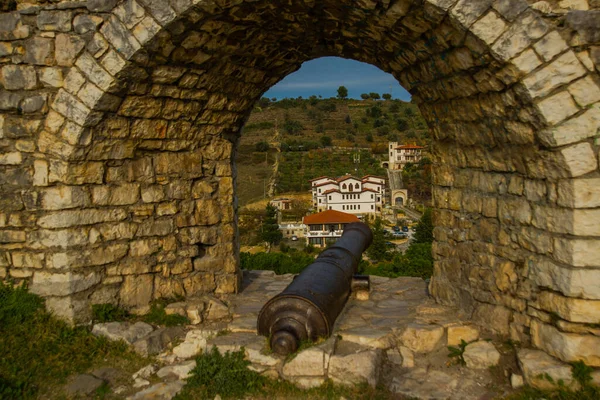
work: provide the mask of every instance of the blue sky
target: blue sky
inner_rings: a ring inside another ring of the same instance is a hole
[[[391,93],[395,99],[410,101],[410,94],[400,86],[397,80],[390,74],[386,73],[374,66],[356,61],[335,57],[325,57],[313,60],[304,63],[299,70],[289,75],[265,93],[265,97],[281,99],[286,97],[293,98],[300,96],[307,98],[312,95],[320,95],[324,98],[335,97],[339,86],[345,86],[348,90],[350,98],[359,99],[362,93],[376,92],[380,94]]]

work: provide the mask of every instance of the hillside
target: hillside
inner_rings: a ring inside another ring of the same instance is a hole
[[[238,198],[242,206],[264,197],[273,174],[273,164],[278,156],[280,163],[276,180],[275,194],[306,191],[309,187],[308,180],[321,175],[342,175],[347,173],[383,175],[386,171],[379,167],[380,161],[387,158],[387,142],[392,141],[429,146],[429,139],[427,127],[415,105],[397,100],[355,100],[319,99],[314,96],[308,99],[285,99],[275,102],[265,98],[258,102],[243,130],[237,159],[238,173]],[[360,168],[355,172],[354,157],[358,150],[361,156]],[[282,149],[278,154],[276,148]]]

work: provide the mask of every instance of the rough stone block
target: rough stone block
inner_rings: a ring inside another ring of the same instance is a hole
[[[399,338],[400,342],[411,350],[418,353],[428,353],[434,351],[439,346],[444,335],[444,328],[440,326],[435,325],[408,324],[406,328]]]
[[[532,342],[535,347],[539,348],[556,357],[567,362],[582,361],[590,366],[596,367],[600,367],[600,337],[589,335],[582,335],[562,332],[552,326],[540,322],[536,320],[532,320],[531,329]]]
[[[568,90],[574,98],[577,103],[580,107],[587,107],[592,104],[600,102],[600,89],[599,85],[590,75],[574,83],[569,86]]]
[[[149,304],[152,299],[153,289],[153,275],[127,275],[124,280],[119,294],[120,302],[123,306],[130,308],[145,307]]]
[[[7,65],[1,68],[0,82],[7,90],[19,90],[23,89],[27,90],[31,90],[35,88],[37,84],[37,75],[34,67],[30,66]]]
[[[72,12],[68,11],[42,11],[38,14],[37,21],[37,25],[40,30],[51,31],[56,31],[67,32],[72,29]]]
[[[560,180],[558,187],[558,204],[565,207],[584,208],[589,208],[600,207],[600,178],[590,178],[586,179]]]
[[[330,379],[339,384],[352,386],[358,383],[366,383],[374,388],[378,383],[379,379],[382,354],[381,350],[370,350],[358,348],[347,349],[350,351],[345,351],[344,346],[340,346],[330,358],[328,374]]]
[[[594,300],[600,300],[600,270],[588,269],[570,268],[561,266],[545,258],[537,258],[539,259],[529,261],[529,276],[537,285],[558,291],[569,297],[577,297]]]
[[[567,386],[571,385],[573,381],[571,367],[567,364],[563,363],[547,354],[542,351],[527,349],[520,349],[517,353],[519,363],[525,379],[528,384],[539,389],[555,389],[556,385],[549,382],[543,375],[546,374],[551,377],[553,381],[557,383],[561,381]]]
[[[568,265],[579,267],[596,267],[600,266],[600,240],[596,239],[580,239],[564,237],[554,238],[554,245],[553,258]]]
[[[496,349],[492,343],[484,341],[480,341],[468,345],[465,349],[463,356],[467,367],[473,369],[486,369],[492,366],[498,365],[500,358],[500,353]]]
[[[71,227],[81,225],[89,225],[104,222],[116,222],[124,220],[128,215],[125,211],[120,209],[106,210],[87,209],[85,210],[72,210],[49,213],[38,219],[38,225],[41,227],[50,229]]]
[[[537,304],[541,309],[557,314],[564,319],[572,322],[576,322],[594,324],[600,321],[600,301],[596,300],[589,300],[566,297],[560,295],[554,292],[543,291],[538,295]]]
[[[457,346],[461,344],[461,339],[468,343],[475,341],[479,338],[479,330],[472,326],[466,325],[452,325],[447,327],[447,333],[448,337],[447,344],[449,346]]]
[[[30,39],[25,43],[25,53],[24,60],[26,64],[43,65],[47,65],[49,66],[53,64],[55,59],[54,51],[55,45],[53,39],[38,37]]]
[[[580,111],[568,91],[563,91],[546,98],[538,103],[538,107],[541,113],[549,124],[557,124],[562,121],[575,114]]]
[[[69,272],[64,274],[56,273],[52,273],[44,271],[36,271],[33,276],[32,283],[30,287],[30,291],[35,294],[42,296],[66,296],[83,291],[97,284],[101,281],[101,276],[97,273],[81,274],[77,274]]]

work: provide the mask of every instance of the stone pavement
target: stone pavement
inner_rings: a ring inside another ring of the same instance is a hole
[[[428,295],[426,282],[419,278],[390,278],[371,277],[372,286],[369,300],[350,299],[336,323],[333,336],[286,358],[277,356],[268,350],[266,338],[255,334],[258,313],[267,300],[279,293],[291,282],[293,275],[276,276],[272,271],[244,271],[243,289],[240,294],[189,300],[184,303],[175,303],[167,307],[168,311],[196,318],[197,324],[186,327],[186,332],[161,332],[164,343],[139,346],[163,328],[151,333],[142,324],[114,323],[95,325],[94,332],[115,339],[120,335],[142,354],[158,354],[156,362],[133,375],[133,387],[119,387],[114,391],[135,400],[160,398],[168,400],[184,387],[186,378],[195,365],[195,356],[216,346],[221,353],[244,349],[251,369],[271,378],[287,380],[302,388],[318,387],[328,379],[343,385],[367,384],[373,386],[381,384],[397,395],[423,399],[472,399],[495,398],[511,391],[510,381],[516,388],[523,382],[514,347],[489,341],[494,337],[469,324],[457,310],[436,304]],[[540,367],[570,385],[568,366],[540,351],[519,349],[520,366],[529,382],[535,384]],[[459,347],[462,339],[469,344],[463,352],[464,364],[457,358],[449,358],[447,346]],[[543,379],[539,386],[549,385]]]

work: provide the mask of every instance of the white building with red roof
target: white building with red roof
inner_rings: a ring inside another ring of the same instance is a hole
[[[409,163],[418,163],[422,158],[424,147],[418,146],[412,144],[402,145],[396,142],[389,142],[389,150],[388,148],[389,159],[388,163],[383,162],[383,166],[391,170],[400,170],[404,169],[405,165]]]
[[[305,227],[305,235],[307,245],[312,245],[316,247],[325,247],[336,242],[341,237],[346,224],[360,221],[357,216],[350,214],[333,210],[329,210],[303,217],[303,223]]]
[[[374,215],[380,213],[385,202],[386,178],[370,175],[359,178],[350,175],[346,175],[339,178],[321,177],[311,180],[311,185],[313,206],[318,212],[330,210],[356,215],[360,218],[363,216]]]

